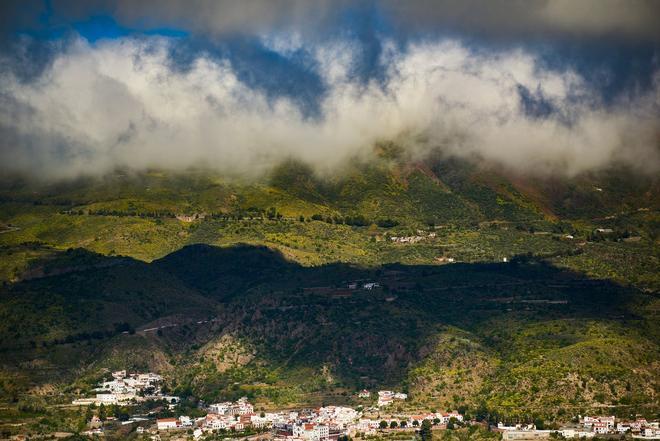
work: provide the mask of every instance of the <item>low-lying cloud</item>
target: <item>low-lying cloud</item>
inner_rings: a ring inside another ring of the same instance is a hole
[[[270,94],[241,80],[230,60],[201,52],[185,70],[174,67],[170,58],[173,40],[161,37],[123,38],[92,43],[75,38],[36,79],[25,81],[6,70],[0,78],[0,164],[5,171],[27,173],[41,177],[63,178],[108,172],[119,166],[138,170],[152,167],[174,169],[202,165],[237,174],[256,176],[286,158],[294,157],[313,165],[320,171],[334,170],[353,158],[369,159],[376,142],[392,140],[402,144],[413,158],[422,159],[434,151],[457,157],[478,158],[523,172],[574,174],[622,163],[650,173],[660,170],[659,132],[660,70],[653,77],[653,87],[630,91],[605,105],[594,84],[571,69],[544,70],[533,53],[518,48],[487,52],[468,48],[459,39],[424,40],[402,46],[383,39],[378,80],[355,80],[356,46],[351,40],[339,38],[306,46],[298,35],[283,34],[261,42],[284,58],[305,51],[310,69],[314,69],[324,86],[316,101],[318,112],[310,116],[292,96]]]

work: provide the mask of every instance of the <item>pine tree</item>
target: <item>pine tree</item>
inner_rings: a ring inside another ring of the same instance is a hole
[[[421,428],[419,434],[422,441],[431,441],[432,439],[432,431],[431,426],[432,426],[430,421],[425,419],[421,424]]]

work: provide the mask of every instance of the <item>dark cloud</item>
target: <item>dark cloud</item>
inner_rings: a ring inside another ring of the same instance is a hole
[[[0,7],[0,24],[5,29],[43,28],[83,19],[92,15],[109,14],[124,25],[141,29],[170,26],[207,34],[268,32],[276,29],[293,28],[313,34],[331,27],[342,20],[347,10],[376,10],[394,25],[412,32],[435,30],[483,34],[491,36],[543,36],[594,37],[612,36],[630,39],[660,41],[660,2],[653,0],[374,0],[248,0],[244,1],[224,0],[170,0],[148,1],[122,0],[52,0],[48,2],[35,0],[5,0]]]
[[[660,37],[660,27],[658,23],[660,16],[660,2],[653,0],[413,0],[409,1],[383,0],[381,4],[390,15],[397,18],[398,22],[405,26],[418,29],[422,27],[447,29],[459,32],[477,33],[490,36],[509,37],[533,36],[542,37],[569,37],[588,38],[608,36],[633,39],[658,41]]]

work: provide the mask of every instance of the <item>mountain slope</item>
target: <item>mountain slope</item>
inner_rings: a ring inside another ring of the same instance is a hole
[[[564,405],[585,408],[602,404],[647,410],[656,400],[658,369],[657,324],[648,312],[654,297],[612,283],[590,279],[533,259],[514,259],[513,263],[363,267],[341,264],[305,268],[263,248],[242,246],[226,250],[200,245],[188,247],[149,265],[127,259],[84,255],[67,258],[93,262],[97,267],[80,270],[51,262],[51,268],[67,268],[5,287],[1,299],[5,317],[2,325],[5,378],[23,377],[23,382],[11,381],[3,386],[5,392],[55,378],[61,389],[77,377],[93,379],[100,369],[134,365],[166,372],[173,388],[180,394],[193,393],[209,401],[246,394],[261,403],[315,404],[336,396],[349,401],[351,393],[361,387],[403,388],[411,393],[412,405],[442,408],[458,407],[513,416],[533,408],[538,414],[555,415]],[[116,317],[125,317],[134,333],[113,328]],[[360,287],[370,281],[381,285],[371,291]],[[560,387],[562,395],[538,393]],[[347,287],[356,280],[357,288]]]

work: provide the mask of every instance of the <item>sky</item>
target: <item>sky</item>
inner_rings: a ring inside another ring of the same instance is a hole
[[[309,163],[321,174],[334,173],[348,162],[370,159],[378,142],[397,142],[411,159],[421,161],[438,154],[495,164],[519,173],[571,176],[622,164],[653,175],[660,169],[660,0],[407,0],[344,0],[146,1],[5,0],[0,3],[0,172],[49,179],[64,179],[108,173],[119,167],[140,170],[149,168],[180,169],[203,166],[246,177],[260,176],[282,160],[293,158]]]

